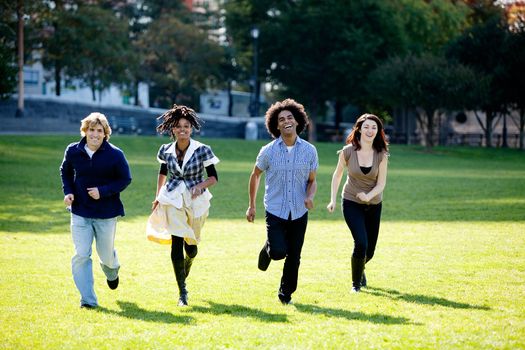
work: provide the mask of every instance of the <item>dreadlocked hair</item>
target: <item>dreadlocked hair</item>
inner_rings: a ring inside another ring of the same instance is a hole
[[[166,133],[170,134],[170,136],[173,136],[172,133],[173,128],[177,125],[180,119],[184,119],[188,120],[193,128],[198,131],[201,127],[202,122],[193,109],[183,105],[174,104],[173,107],[156,119],[158,120],[162,120],[161,124],[157,126],[156,130],[161,134]]]

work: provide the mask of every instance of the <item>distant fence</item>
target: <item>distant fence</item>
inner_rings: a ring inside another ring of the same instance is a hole
[[[486,146],[486,139],[485,134],[481,133],[450,133],[447,138],[447,145],[457,145],[480,146]],[[519,139],[520,135],[515,133],[507,133],[507,143],[508,147],[515,148],[519,148]],[[500,133],[492,133],[492,146],[497,147],[501,147],[503,144],[504,135]]]

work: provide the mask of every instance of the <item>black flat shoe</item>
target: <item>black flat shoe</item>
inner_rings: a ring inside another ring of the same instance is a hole
[[[118,276],[115,280],[111,281],[107,280],[107,285],[108,285],[110,289],[114,290],[117,289],[117,288],[119,284],[119,278]]]
[[[280,293],[279,292],[278,297],[280,301],[283,305],[293,305],[293,303],[291,297],[292,296],[286,296]]]
[[[271,261],[271,260],[266,250],[266,244],[262,249],[259,254],[258,263],[258,268],[262,271],[266,271],[268,268]]]

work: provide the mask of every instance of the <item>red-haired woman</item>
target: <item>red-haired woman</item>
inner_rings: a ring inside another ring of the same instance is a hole
[[[331,188],[331,201],[327,206],[328,212],[333,212],[336,205],[336,197],[343,173],[347,170],[347,179],[342,192],[342,205],[344,217],[354,239],[354,248],[351,261],[352,271],[352,292],[359,292],[361,288],[366,286],[366,278],[364,272],[364,265],[371,260],[374,254],[379,232],[382,204],[382,194],[386,184],[388,156],[388,143],[386,139],[382,122],[377,116],[370,114],[364,114],[358,118],[351,132],[346,140],[346,146],[339,152],[338,163],[332,177]]]

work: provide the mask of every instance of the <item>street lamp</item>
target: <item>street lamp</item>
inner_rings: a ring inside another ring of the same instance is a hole
[[[251,29],[250,33],[253,40],[253,51],[254,49],[253,58],[253,74],[252,78],[253,86],[253,91],[250,111],[250,115],[253,117],[258,116],[259,112],[259,104],[260,86],[258,76],[258,38],[260,33],[259,28],[255,26]]]

